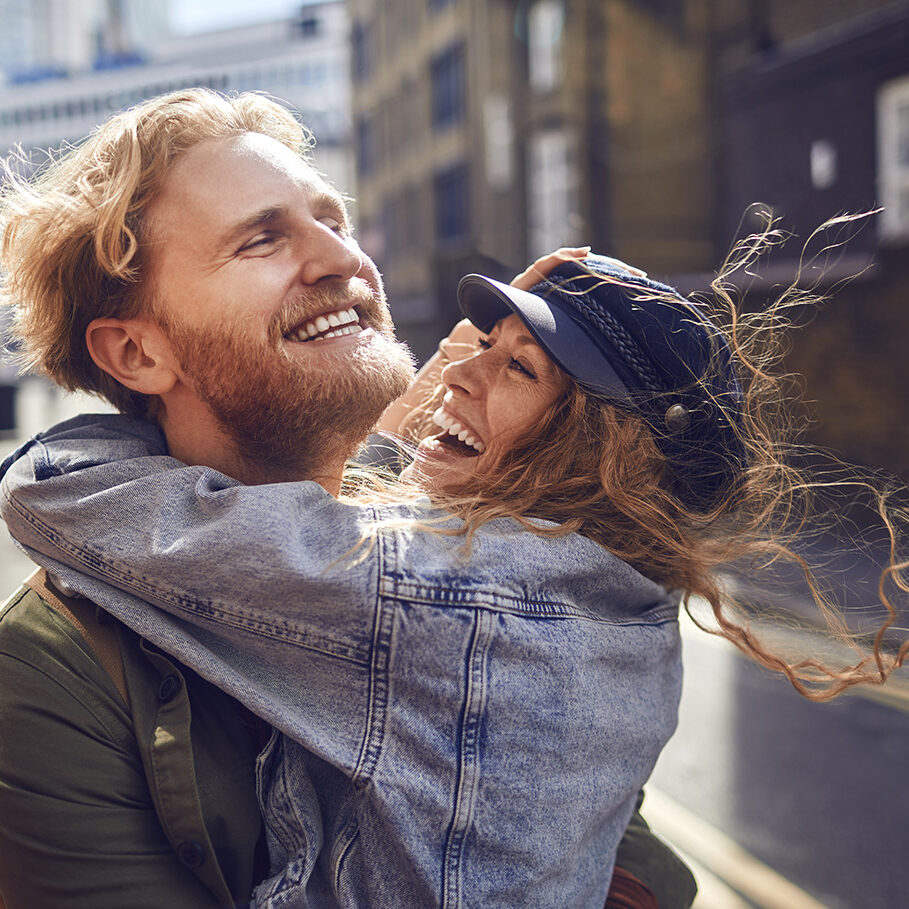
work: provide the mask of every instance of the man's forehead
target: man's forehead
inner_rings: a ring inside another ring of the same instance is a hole
[[[222,179],[233,174],[245,180],[288,180],[314,186],[319,191],[327,188],[327,184],[309,163],[293,150],[271,137],[255,133],[245,133],[231,136],[205,140],[182,153],[173,164],[164,186],[165,192],[169,184],[180,184],[180,190],[207,188],[216,189],[222,194],[243,192],[245,183],[230,184],[218,183]]]
[[[334,198],[343,206],[343,199],[314,169],[294,151],[271,137],[253,133],[206,140],[187,150],[174,163],[149,214],[153,234],[166,225],[185,226],[187,218],[196,218],[201,222],[223,225],[240,220],[268,206],[277,207],[287,202],[290,194],[302,192],[311,197]]]

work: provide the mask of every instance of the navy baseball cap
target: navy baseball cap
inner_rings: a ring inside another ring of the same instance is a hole
[[[482,331],[489,332],[498,320],[515,313],[554,362],[586,391],[642,415],[677,476],[674,491],[685,504],[708,508],[747,467],[747,454],[740,435],[743,397],[735,372],[735,358],[721,330],[704,314],[702,306],[684,298],[674,289],[606,257],[592,255],[562,263],[528,292],[476,274],[462,278],[457,295],[463,313]]]

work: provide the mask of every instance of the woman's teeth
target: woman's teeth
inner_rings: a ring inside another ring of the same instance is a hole
[[[449,435],[455,437],[481,454],[485,449],[485,445],[471,434],[469,430],[461,426],[461,424],[448,415],[441,406],[434,413],[432,418],[435,423]]]
[[[321,315],[288,333],[287,338],[291,340],[304,341],[336,337],[356,333],[361,330],[356,312],[352,309],[345,309]]]

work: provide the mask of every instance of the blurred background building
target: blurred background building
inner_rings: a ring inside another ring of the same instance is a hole
[[[820,224],[835,215],[884,207],[843,250],[821,257],[802,277],[823,292],[856,276],[795,343],[790,366],[806,374],[809,397],[817,400],[812,440],[909,476],[909,371],[900,346],[909,328],[904,302],[909,291],[909,3],[864,0],[419,0],[349,0],[352,41],[352,96],[362,243],[383,268],[398,324],[420,355],[428,353],[439,331],[456,318],[455,289],[458,277],[469,270],[496,270],[503,278],[559,244],[589,243],[689,290],[705,289],[737,237],[760,226],[749,206],[758,201],[798,237],[765,263],[759,278],[750,282],[751,305],[794,280],[803,244]]]
[[[0,0],[4,29],[0,55],[5,81],[0,98],[0,152],[20,145],[38,167],[43,162],[42,150],[81,140],[97,124],[114,113],[153,95],[199,84],[222,91],[260,90],[270,93],[298,112],[317,140],[317,166],[342,186],[352,182],[349,121],[348,30],[344,2],[333,0],[302,6],[294,17],[189,34],[173,33],[166,3],[143,0]]]
[[[815,401],[811,438],[849,457],[909,476],[909,371],[902,347],[909,280],[909,3],[904,0],[418,0],[334,0],[293,6],[281,18],[230,27],[214,18],[207,30],[178,35],[171,23],[191,0],[0,0],[0,66],[0,151],[21,144],[38,167],[43,149],[78,140],[113,112],[154,94],[189,85],[268,91],[295,108],[317,137],[316,164],[356,199],[360,242],[383,269],[397,325],[421,358],[457,317],[455,289],[459,276],[475,269],[506,278],[536,256],[563,243],[589,243],[689,290],[704,290],[735,240],[760,226],[755,202],[797,237],[766,260],[747,288],[751,307],[794,280],[803,244],[819,225],[834,215],[882,208],[846,246],[817,260],[801,277],[824,293],[852,277],[795,343],[789,365],[806,376],[808,397]]]

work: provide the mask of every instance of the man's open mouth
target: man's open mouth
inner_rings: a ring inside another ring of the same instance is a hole
[[[306,342],[331,338],[357,333],[361,331],[361,326],[355,309],[351,308],[331,312],[320,315],[294,328],[284,336],[288,340]]]
[[[433,414],[433,422],[445,431],[434,438],[439,442],[465,456],[477,456],[485,450],[485,444],[474,435],[471,431],[445,412],[441,406]]]

